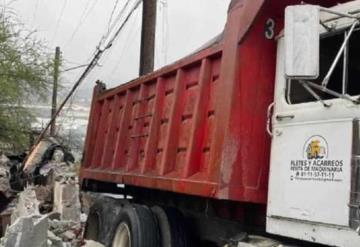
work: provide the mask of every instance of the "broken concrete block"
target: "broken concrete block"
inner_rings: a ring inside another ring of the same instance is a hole
[[[77,222],[81,221],[80,220],[80,209],[81,207],[79,197],[79,184],[69,184],[56,181],[54,187],[54,211],[60,213],[61,217],[61,220],[69,220]]]
[[[52,160],[57,163],[65,162],[64,161],[64,156],[65,156],[64,152],[60,149],[55,149],[54,154],[53,152]]]
[[[44,216],[33,216],[33,225],[34,223],[33,230],[32,241],[36,243],[38,244],[33,246],[46,246],[47,242],[48,221],[48,219],[46,215]]]
[[[31,215],[33,216],[27,216],[19,217],[8,229],[5,235],[4,240],[4,247],[47,247],[47,235],[48,221],[47,216]]]
[[[67,241],[71,241],[75,239],[76,237],[75,233],[73,231],[69,230],[65,232],[62,234],[63,239]]]
[[[10,177],[10,173],[9,160],[5,155],[1,155],[0,158],[0,192],[5,198],[9,198],[11,196]]]
[[[2,154],[0,156],[0,166],[5,166],[5,165],[7,166],[9,164],[10,160],[6,155]]]
[[[84,246],[82,247],[105,247],[105,246],[99,243],[92,240],[86,240],[86,242]]]
[[[11,217],[11,222],[14,223],[17,218],[25,216],[34,215],[40,215],[39,208],[39,201],[37,200],[36,193],[33,188],[27,187],[23,192],[19,193],[18,198],[18,202],[14,211]]]
[[[81,229],[81,224],[77,222],[69,221],[62,221],[56,220],[52,220],[50,221],[49,222],[49,228],[55,235],[59,236],[63,233],[69,229]]]
[[[51,241],[51,246],[54,247],[62,247],[64,246],[63,243],[62,239],[54,234],[53,232],[49,231],[48,232],[48,240]]]

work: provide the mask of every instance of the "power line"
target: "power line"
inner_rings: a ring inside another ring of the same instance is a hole
[[[54,35],[52,39],[52,42],[54,42],[55,38],[56,38],[60,23],[62,19],[66,5],[67,5],[67,0],[64,0],[60,13],[60,15],[59,15],[55,29],[55,31]]]
[[[132,0],[127,0],[127,1],[123,7],[118,14],[115,20],[110,27],[110,23],[111,24],[109,20],[108,30],[106,34],[106,35],[103,36],[100,42],[100,45],[106,40],[108,39],[111,32],[113,32],[116,25],[120,20],[128,6],[131,1]],[[106,59],[108,55],[105,54],[103,60]],[[110,14],[113,15],[114,11]],[[115,2],[115,6],[117,5]],[[111,17],[110,19],[112,19]],[[114,8],[115,10],[115,7]]]
[[[109,19],[108,26],[108,33],[110,30],[110,26],[112,22],[112,17],[113,19],[114,14],[119,3],[119,0],[116,0],[114,6],[112,10],[111,15]]]
[[[129,5],[131,1],[132,0],[128,0],[125,4],[122,9],[119,13],[117,17],[112,26],[108,32],[106,36],[103,37],[100,43],[100,45],[108,39],[110,34],[113,32],[114,32],[115,28],[117,25],[117,24],[123,15]],[[134,6],[132,7],[136,9],[137,7],[137,6],[143,1],[136,0]],[[125,22],[127,22],[130,17],[129,15],[127,20],[126,18],[124,21]],[[105,59],[107,56],[109,55],[105,55]]]
[[[80,65],[70,68],[66,69],[60,72],[66,72],[78,69],[83,68],[89,65],[90,64],[83,64],[85,65]]]
[[[107,36],[113,31],[116,26],[116,24],[120,21],[122,16],[124,15],[125,11],[129,5],[131,1],[132,0],[127,0],[127,1],[123,7],[120,11],[115,20],[111,26],[111,27],[108,28],[108,31]]]
[[[27,163],[28,159],[32,154],[35,148],[45,136],[49,128],[56,118],[60,113],[68,101],[74,94],[79,86],[96,66],[99,60],[106,50],[110,49],[112,47],[113,43],[117,38],[130,18],[134,11],[139,7],[142,0],[137,0],[136,4],[133,7],[129,13],[126,17],[124,21],[109,40],[104,48],[97,47],[96,52],[90,63],[83,72],[70,91],[66,97],[60,105],[56,112],[41,133],[33,146],[25,160],[25,170],[27,167]]]
[[[126,35],[127,37],[125,41],[123,46],[119,47],[120,48],[119,53],[117,50],[119,57],[122,57],[123,51],[125,49],[126,45],[130,43],[130,38],[131,38],[134,31],[136,31],[136,29],[135,28],[131,28],[130,30],[127,29]],[[118,15],[116,19],[117,20],[121,19],[123,13],[131,1],[132,0],[128,0]],[[138,16],[138,12],[132,16],[130,22],[129,20],[128,26],[134,27],[137,24],[132,20],[136,20],[136,19]],[[105,72],[103,69],[101,72],[100,70],[100,77],[102,77]],[[114,66],[117,69],[119,63],[115,63],[117,64]],[[114,22],[112,29],[114,29],[114,27],[116,23]],[[111,55],[108,52],[107,56]],[[119,38],[117,41],[118,44],[119,40]],[[106,56],[105,54],[105,58],[107,58]],[[106,60],[105,62],[102,63],[106,63]],[[115,69],[111,70],[114,71]],[[122,34],[123,36],[124,34],[124,33]],[[105,36],[104,39],[105,41]],[[111,74],[113,73],[112,71]],[[125,30],[123,31],[125,32]]]
[[[131,29],[128,35],[126,41],[125,39],[124,45],[121,50],[119,54],[119,58],[116,63],[114,67],[111,72],[111,74],[114,74],[122,64],[121,63],[123,59],[123,55],[126,50],[127,50],[128,46],[134,43],[134,39],[136,38],[136,34],[139,33],[141,25],[138,25],[136,29],[134,28]],[[135,25],[138,23],[134,22],[133,25]],[[135,17],[138,17],[139,19],[139,14]]]
[[[82,13],[78,23],[75,28],[74,31],[65,46],[67,46],[74,38],[79,30],[81,26],[85,21],[89,14],[92,10],[96,4],[98,0],[93,0],[92,3],[89,1],[91,0],[88,0],[87,4]],[[91,4],[90,6],[90,2]]]

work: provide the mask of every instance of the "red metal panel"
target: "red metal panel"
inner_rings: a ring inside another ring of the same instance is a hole
[[[95,144],[94,153],[91,162],[91,167],[97,167],[101,166],[101,162],[104,149],[104,143],[106,139],[109,114],[108,113],[110,107],[110,103],[108,99],[104,100],[100,102],[101,107],[98,128],[97,133],[95,139],[96,140]]]
[[[98,128],[100,113],[101,106],[98,102],[97,100],[93,100],[91,106],[91,108],[87,130],[87,136],[85,144],[84,159],[83,166],[88,167],[92,164],[91,161],[95,145],[96,136]],[[94,88],[93,93],[93,99],[96,99],[97,97],[103,89],[102,90],[102,85],[99,84]]]
[[[163,108],[163,105],[165,93],[164,81],[162,77],[157,79],[155,97],[155,102],[152,108],[152,117],[150,125],[149,136],[146,146],[145,160],[144,165],[141,170],[141,173],[145,173],[148,171],[153,171],[156,166],[156,157],[158,148],[157,147],[159,135],[161,120],[161,112]]]
[[[184,74],[183,70],[178,70],[176,76],[175,87],[172,94],[173,100],[169,118],[168,122],[169,122],[165,141],[164,152],[160,169],[160,175],[164,175],[169,172],[174,171],[176,159],[175,158],[177,154],[178,150],[177,144],[178,136],[178,132],[181,119],[181,109],[183,106],[182,102],[183,93],[185,89],[185,83],[183,83],[183,74]]]
[[[109,121],[110,125],[109,130],[108,137],[105,141],[104,148],[104,154],[102,158],[101,166],[105,169],[111,169],[112,160],[113,160],[115,152],[115,146],[117,134],[119,130],[118,126],[119,116],[121,116],[122,107],[121,107],[123,103],[122,101],[122,97],[116,94],[114,97],[114,101],[113,106],[111,109],[111,116]]]
[[[125,161],[124,163],[125,157],[126,147],[125,142],[127,138],[128,134],[130,120],[130,116],[132,108],[134,94],[132,90],[127,90],[125,96],[121,96],[126,98],[122,113],[117,140],[115,147],[115,155],[112,166],[115,170],[120,170],[125,168]]]
[[[130,133],[129,157],[129,161],[127,169],[127,171],[137,169],[139,166],[139,161],[140,145],[141,139],[145,138],[147,136],[143,133],[141,133],[142,127],[144,123],[145,105],[145,99],[147,91],[147,87],[145,83],[140,86],[140,92],[138,97],[139,97],[135,104],[136,108],[133,112],[134,112],[133,125],[132,131]]]
[[[191,129],[189,132],[191,140],[189,145],[185,163],[185,167],[183,170],[182,178],[186,178],[195,174],[200,171],[200,160],[204,149],[202,149],[203,145],[205,130],[203,127],[205,124],[206,119],[205,119],[208,115],[207,108],[208,110],[208,102],[210,90],[211,70],[211,61],[208,59],[204,59],[202,62],[199,79],[198,87],[198,94],[196,100],[195,107],[194,105],[193,121]]]
[[[221,199],[260,203],[266,203],[269,162],[270,139],[266,133],[266,108],[272,102],[274,84],[276,52],[276,41],[266,39],[265,34],[266,21],[271,17],[276,23],[276,34],[281,30],[283,23],[283,12],[286,5],[300,2],[295,0],[277,1],[253,0],[233,0],[222,42],[160,70],[113,89],[100,94],[94,93],[86,144],[85,157],[81,172],[81,178],[100,180]],[[98,86],[94,92],[100,91]]]

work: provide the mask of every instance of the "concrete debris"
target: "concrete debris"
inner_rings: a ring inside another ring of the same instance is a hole
[[[47,247],[47,237],[48,221],[47,216],[33,215],[29,215],[27,216],[23,216],[19,218],[10,226],[6,232],[5,236],[2,240],[2,245],[5,247]]]
[[[29,177],[24,177],[22,173],[22,165],[18,161],[14,162],[3,155],[0,155],[0,195],[7,191],[12,191],[12,184],[11,179],[15,179],[18,185],[17,190],[24,190],[19,192],[13,201],[9,201],[3,208],[0,207],[0,236],[4,236],[0,241],[0,247],[40,247],[44,246],[55,247],[79,247],[84,245],[83,233],[87,215],[81,212],[78,177],[72,164],[73,160],[71,154],[67,153],[66,149],[62,147],[57,143],[51,140],[44,142],[38,147],[34,155],[26,166],[31,173]],[[91,247],[102,247],[94,242],[90,242],[85,245]],[[29,181],[28,178],[32,179],[31,181],[34,185],[27,187],[23,186]],[[13,176],[13,173],[19,176]]]
[[[54,173],[53,176],[53,177],[57,177],[61,175],[62,173],[67,172],[71,172],[71,168],[68,163],[63,162],[57,163],[52,161],[48,163],[40,168],[39,173],[40,175],[45,176],[49,176],[52,171]]]
[[[48,163],[52,161],[56,163],[60,163],[62,162],[69,163],[73,163],[74,159],[73,155],[69,152],[67,148],[61,146],[57,140],[53,138],[49,138],[43,140],[36,146],[34,150],[28,158],[24,166],[25,170],[31,173],[37,173],[39,169]]]
[[[85,245],[82,247],[105,247],[105,246],[99,243],[92,240],[86,240]]]
[[[52,232],[50,231],[48,231],[48,245],[55,247],[63,247],[63,242],[61,238],[57,236]]]
[[[3,154],[0,156],[0,166],[4,166],[2,165],[7,164],[10,162],[10,159],[6,156]]]
[[[283,247],[283,245],[279,242],[275,240],[259,236],[252,235],[248,236],[246,235],[248,234],[245,234],[240,237],[240,238],[244,237],[244,239],[238,242],[232,241],[228,244],[223,247]]]
[[[1,193],[3,198],[0,197],[0,201],[2,201],[1,199],[5,200],[7,198],[11,197],[12,193],[11,194],[10,177],[10,161],[6,156],[2,154],[0,157],[0,193]]]
[[[36,194],[37,199],[39,202],[39,207],[40,213],[44,214],[52,212],[53,208],[53,188],[50,186],[37,186],[33,188]]]
[[[66,174],[58,178],[54,186],[54,211],[60,213],[61,217],[61,220],[72,220],[78,222],[80,221],[81,207],[79,196],[79,186],[77,183],[77,178],[73,175]]]
[[[36,193],[34,189],[30,187],[27,187],[23,192],[19,193],[18,198],[18,202],[14,211],[11,217],[11,222],[13,223],[20,217],[22,217],[32,215],[40,215],[39,206],[40,204],[38,200],[37,201]]]
[[[69,230],[65,232],[64,231],[63,235],[62,235],[65,240],[70,241],[74,240],[76,237],[75,233]]]
[[[54,192],[55,200],[51,203],[55,203],[57,211],[53,211],[44,215],[40,213],[41,202],[48,200],[48,187],[40,186],[27,188],[18,195],[18,201],[13,210],[12,217],[12,224],[8,227],[0,245],[0,247],[40,247],[44,246],[55,247],[73,247],[82,246],[83,242],[82,237],[87,215],[81,214],[79,198],[79,186],[73,183],[74,179],[69,179],[67,175],[65,179],[61,178],[53,188],[59,192]]]
[[[49,221],[49,231],[58,238],[61,239],[62,243],[70,244],[68,245],[70,246],[81,246],[82,240],[83,224],[78,223],[78,222],[69,221],[51,220],[53,221]],[[53,244],[55,247],[54,243]]]

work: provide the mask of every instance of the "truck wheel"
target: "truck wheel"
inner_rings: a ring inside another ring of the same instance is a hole
[[[122,210],[125,205],[129,205],[129,202],[126,200],[120,200],[112,198],[100,196],[95,201],[90,208],[88,218],[85,226],[84,237],[86,239],[95,241],[101,243],[106,246],[111,246],[112,240],[112,232],[116,226],[116,217]]]
[[[164,209],[158,206],[153,206],[152,210],[156,217],[158,221],[160,231],[161,243],[161,247],[188,247],[188,237],[186,232],[185,221],[183,216],[177,209],[173,208],[168,208]]]
[[[99,242],[101,225],[102,225],[101,219],[102,217],[102,204],[100,200],[99,200],[92,205],[86,222],[84,234],[84,238],[88,240],[93,240]]]
[[[122,209],[117,217],[117,223],[113,233],[112,247],[158,247],[160,246],[158,225],[155,217],[150,210],[150,209],[145,206],[133,204],[126,206]]]

